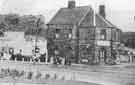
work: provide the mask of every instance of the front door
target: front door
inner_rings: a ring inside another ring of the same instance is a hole
[[[99,53],[99,57],[100,63],[105,63],[106,61],[106,51],[103,47],[102,49],[100,49]]]

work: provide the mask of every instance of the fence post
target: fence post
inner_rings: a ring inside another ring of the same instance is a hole
[[[39,59],[38,58],[38,62],[41,63],[41,60]]]
[[[73,80],[76,80],[76,72],[73,72]]]
[[[15,61],[16,63],[17,59],[15,56]]]
[[[30,57],[30,63],[32,63],[32,59]]]
[[[22,64],[24,62],[24,58],[22,58]]]

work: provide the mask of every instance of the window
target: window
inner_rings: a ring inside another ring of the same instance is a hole
[[[72,33],[72,29],[69,29],[69,33]]]
[[[60,29],[56,29],[56,31],[55,38],[59,38],[60,37],[59,32],[60,34]]]
[[[70,34],[67,36],[71,39],[72,38],[72,34]]]
[[[56,29],[56,33],[60,33],[60,29]]]
[[[104,29],[102,29],[100,33],[101,38],[100,36],[101,41],[102,40],[105,40],[106,38],[106,30]]]
[[[56,38],[59,38],[60,36],[57,32],[55,35]]]
[[[88,38],[88,30],[86,29],[80,29],[79,32],[79,38],[82,40],[87,40]]]

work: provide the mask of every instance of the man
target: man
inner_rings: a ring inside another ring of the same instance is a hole
[[[35,49],[35,51],[33,55],[33,59],[36,63],[38,61],[40,56],[42,56],[40,54],[40,50],[37,46]]]
[[[133,53],[131,51],[129,54],[129,62],[132,63],[133,59]]]
[[[20,49],[17,55],[17,60],[22,61],[22,49]]]

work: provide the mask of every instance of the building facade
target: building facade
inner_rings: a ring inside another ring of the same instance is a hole
[[[112,55],[112,50],[116,50],[120,43],[120,40],[121,30],[119,29],[106,19],[105,8],[105,6],[103,5],[99,6],[99,13],[95,13],[95,11],[89,6],[84,6],[76,7],[75,5],[75,1],[69,1],[68,3],[68,7],[66,8],[61,8],[56,14],[50,21],[47,25],[48,27],[48,46],[47,44],[48,51],[48,55],[51,56],[59,56],[68,58],[71,62],[80,63],[90,64],[104,62],[106,63],[108,58],[109,60]]]

